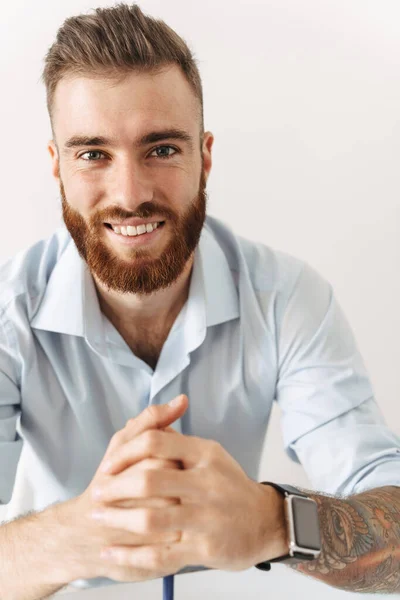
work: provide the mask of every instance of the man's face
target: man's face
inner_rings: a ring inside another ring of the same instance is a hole
[[[157,73],[131,73],[120,80],[96,79],[85,77],[63,79],[58,84],[54,99],[53,126],[57,147],[50,141],[49,148],[53,161],[53,173],[59,182],[62,201],[63,218],[80,254],[92,272],[107,288],[123,293],[149,294],[172,284],[182,272],[197,245],[204,221],[206,208],[206,182],[211,166],[212,135],[208,133],[200,138],[199,104],[190,86],[176,66]],[[143,224],[160,223],[155,230],[143,233]]]

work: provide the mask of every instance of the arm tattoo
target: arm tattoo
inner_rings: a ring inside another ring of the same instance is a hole
[[[323,551],[318,559],[293,566],[292,568],[321,580],[328,584],[348,591],[361,592],[400,593],[400,487],[391,487],[378,488],[346,498],[331,497],[307,492],[307,494],[317,502],[320,521],[322,544]]]

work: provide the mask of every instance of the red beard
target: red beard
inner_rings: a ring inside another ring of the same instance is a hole
[[[202,169],[198,194],[192,202],[184,215],[180,217],[167,208],[152,202],[143,202],[133,214],[121,208],[114,207],[93,215],[88,225],[81,215],[67,203],[63,184],[60,179],[63,219],[80,255],[86,262],[91,272],[109,289],[123,293],[150,294],[173,284],[182,272],[185,266],[198,244],[206,213],[207,194],[205,189],[206,180]],[[132,217],[147,219],[154,215],[166,217],[171,238],[166,248],[158,258],[152,259],[148,250],[131,248],[132,260],[120,258],[102,239],[104,224],[108,221],[122,220]]]

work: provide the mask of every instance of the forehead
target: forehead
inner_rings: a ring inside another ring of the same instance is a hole
[[[194,133],[200,126],[200,103],[189,83],[176,65],[158,72],[136,73],[132,72],[118,79],[94,78],[87,76],[67,76],[58,83],[55,91],[52,115],[53,129],[58,141],[79,133],[87,131],[123,137],[127,135],[135,137],[147,130],[162,127],[185,129]]]

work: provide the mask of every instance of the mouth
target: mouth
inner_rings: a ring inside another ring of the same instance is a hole
[[[146,229],[146,225],[144,224],[137,227],[128,225],[129,226],[114,226],[108,223],[104,223],[105,226],[113,231],[118,235],[132,236],[133,237],[140,235],[145,235],[146,233],[150,233],[155,229],[159,227],[163,227],[166,221],[161,221],[155,222],[155,221],[148,224]],[[151,225],[150,231],[148,225]]]
[[[108,223],[103,223],[108,233],[114,240],[119,242],[124,245],[135,246],[145,245],[156,239],[161,235],[163,235],[163,231],[166,221],[154,222],[153,223],[143,224],[136,227],[132,226],[114,226]]]

